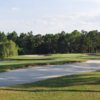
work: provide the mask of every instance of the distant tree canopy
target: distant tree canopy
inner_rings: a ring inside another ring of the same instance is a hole
[[[3,57],[8,56],[16,55],[18,50],[18,53],[22,55],[23,54],[43,54],[60,53],[93,53],[100,52],[100,32],[99,32],[96,30],[90,31],[88,32],[83,30],[80,32],[76,30],[72,31],[74,32],[68,33],[67,33],[63,31],[59,33],[54,34],[50,34],[42,35],[41,34],[35,35],[31,32],[25,33],[20,33],[19,37],[18,35],[15,31],[7,34],[3,33],[5,32],[0,32],[0,55],[4,54],[3,55]],[[19,50],[17,49],[16,44],[19,48]],[[7,41],[7,42],[4,41],[8,40]],[[11,50],[8,50],[9,49]]]

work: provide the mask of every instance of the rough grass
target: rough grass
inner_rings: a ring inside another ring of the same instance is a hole
[[[19,68],[28,67],[30,65],[34,66],[39,65],[48,65],[52,64],[50,65],[59,64],[63,64],[67,63],[80,62],[85,61],[89,59],[100,59],[100,55],[99,54],[97,55],[81,54],[53,54],[49,55],[30,55],[18,56],[14,57],[6,58],[2,61],[0,61],[0,70],[1,72],[9,70],[11,70]]]
[[[100,100],[100,71],[98,71],[96,72],[86,73],[78,75],[65,76],[63,77],[50,79],[43,81],[38,82],[29,84],[20,85],[9,87],[2,87],[0,91],[0,100],[75,100]]]

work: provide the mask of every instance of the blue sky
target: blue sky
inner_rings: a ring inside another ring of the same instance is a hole
[[[56,33],[62,31],[70,32],[76,29],[79,30],[83,30],[83,29],[88,31],[91,30],[100,30],[100,0],[0,0],[0,31],[10,32],[14,30],[18,32],[18,33],[23,32],[33,31],[34,35],[35,34],[43,33],[41,34],[50,33]]]

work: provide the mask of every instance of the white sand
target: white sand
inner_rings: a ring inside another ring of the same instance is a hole
[[[85,63],[100,63],[100,60],[89,60]]]

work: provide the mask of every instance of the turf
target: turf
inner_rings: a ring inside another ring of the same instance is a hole
[[[21,68],[27,67],[31,65],[33,66],[40,65],[48,65],[52,64],[50,65],[59,64],[63,64],[67,63],[80,62],[85,61],[89,59],[100,59],[100,55],[99,54],[95,55],[83,54],[52,54],[50,55],[25,55],[13,57],[5,58],[4,60],[0,61],[0,72],[4,72],[4,71],[16,69]]]
[[[75,100],[100,100],[100,71],[95,71],[97,72],[85,73],[78,75],[65,76],[63,77],[50,79],[29,84],[20,85],[9,87],[2,87],[0,91],[0,100]]]

